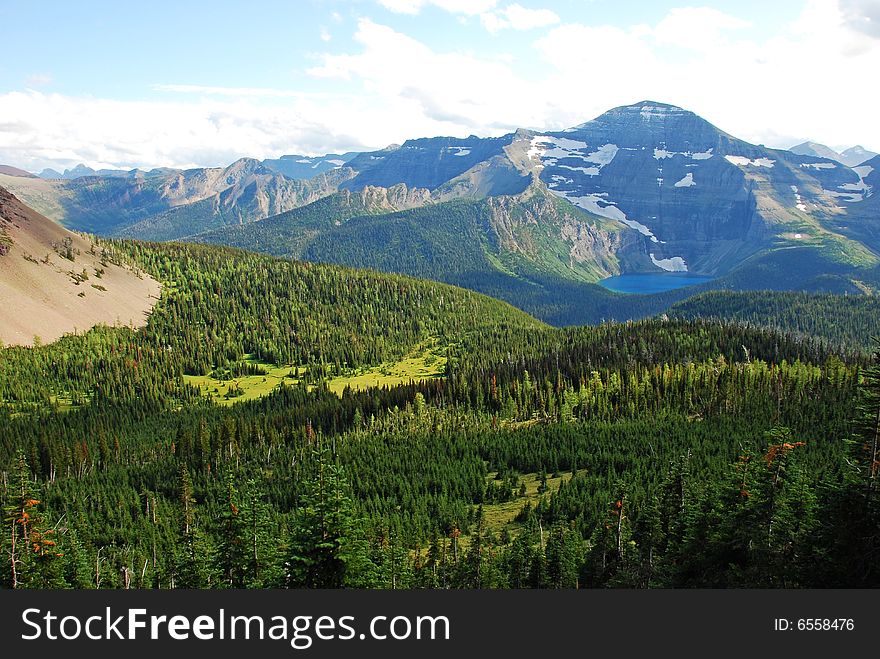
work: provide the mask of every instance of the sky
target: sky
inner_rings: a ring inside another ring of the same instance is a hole
[[[5,56],[0,61],[0,162],[36,172],[48,166],[60,170],[81,163],[96,168],[223,166],[239,158],[371,150],[412,138],[438,136],[499,136],[520,127],[553,131],[582,123],[611,108],[648,99],[685,107],[739,138],[781,149],[809,139],[840,149],[859,144],[880,152],[877,73],[880,69],[880,0],[625,0],[349,0],[152,1],[147,3],[0,0],[0,23]]]

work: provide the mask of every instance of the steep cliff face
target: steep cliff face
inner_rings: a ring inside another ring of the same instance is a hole
[[[642,252],[640,241],[617,224],[583,212],[563,200],[555,198],[541,185],[534,185],[521,195],[489,197],[484,200],[488,213],[488,220],[485,227],[489,241],[502,261],[509,263],[515,271],[528,264],[537,272],[545,272],[576,281],[592,282],[619,273],[622,262],[635,269],[648,263],[646,255]]]
[[[366,186],[357,191],[344,189],[320,198],[312,202],[258,222],[235,224],[204,232],[188,238],[193,241],[228,245],[276,255],[300,257],[308,246],[317,238],[332,232],[354,217],[384,214],[421,207],[435,202],[428,190],[410,188],[402,183],[388,188]]]
[[[386,188],[375,186],[366,186],[356,192],[345,190],[341,191],[340,195],[356,199],[365,212],[371,213],[376,212],[391,212],[419,207],[434,202],[429,190],[422,188],[412,188],[402,183]]]
[[[865,192],[860,176],[847,166],[824,159],[756,146],[730,136],[693,113],[675,106],[648,101],[633,105],[616,108],[591,121],[562,132],[522,135],[519,140],[529,142],[528,157],[542,180],[555,193],[590,212],[621,222],[642,234],[646,250],[656,268],[714,274],[724,273],[755,253],[804,233],[845,242],[843,236],[830,236],[822,221],[841,211],[839,201],[860,202]]]
[[[409,187],[426,188],[432,191],[446,184],[456,185],[454,181],[474,168],[483,169],[494,169],[503,165],[503,159],[493,163],[493,159],[504,155],[504,147],[512,141],[512,134],[498,138],[480,138],[473,136],[464,139],[445,137],[408,140],[402,146],[393,146],[381,151],[362,154],[349,161],[347,165],[359,173],[342,187],[356,190],[367,185],[387,187],[403,182]],[[467,190],[480,188],[480,197],[492,194],[508,194],[525,190],[528,179],[514,191],[506,177],[495,185],[483,182],[484,177],[474,174],[470,183],[465,179],[457,184]],[[462,191],[452,196],[477,196]]]
[[[861,177],[860,184],[862,191],[855,191],[863,196],[863,200],[855,203],[842,201],[831,221],[836,230],[859,241],[880,255],[880,155],[875,157],[853,168]]]

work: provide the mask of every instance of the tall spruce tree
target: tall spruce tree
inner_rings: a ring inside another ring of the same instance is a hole
[[[357,518],[342,466],[334,462],[327,451],[313,453],[313,458],[316,464],[315,474],[306,481],[294,518],[288,553],[286,581],[287,587],[318,588],[369,587],[374,580],[374,567],[369,557],[361,521]]]
[[[31,471],[23,451],[19,450],[16,455],[6,494],[6,503],[3,507],[4,519],[4,539],[5,559],[4,582],[11,588],[17,589],[34,588],[61,588],[67,586],[63,573],[63,554],[60,550],[57,531],[48,525],[41,509],[40,487],[32,478]]]

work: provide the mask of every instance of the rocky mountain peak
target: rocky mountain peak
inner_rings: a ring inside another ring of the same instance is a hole
[[[265,168],[260,161],[253,158],[244,157],[237,160],[224,169],[224,173],[228,176],[233,176],[237,178],[244,178],[251,175],[258,174],[266,174],[271,175],[273,172]]]

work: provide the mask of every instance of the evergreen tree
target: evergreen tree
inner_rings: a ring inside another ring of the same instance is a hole
[[[224,479],[225,494],[219,520],[217,549],[216,556],[217,565],[224,586],[231,588],[242,588],[245,584],[245,575],[247,559],[246,546],[246,531],[242,513],[242,503],[234,481],[234,476],[231,469],[227,469]]]
[[[33,481],[30,468],[23,452],[18,450],[6,494],[6,503],[3,507],[5,534],[5,583],[11,588],[60,588],[66,586],[63,574],[63,556],[58,545],[56,530],[47,525],[40,507],[40,487]]]
[[[180,500],[181,504],[180,539],[174,557],[173,583],[176,588],[194,589],[208,588],[218,582],[212,570],[213,550],[209,538],[197,523],[197,508],[189,470],[184,466],[180,473]]]
[[[374,577],[374,567],[369,558],[362,528],[356,516],[342,467],[331,460],[327,452],[316,453],[312,455],[316,463],[316,474],[306,482],[294,519],[287,563],[287,586],[292,587],[318,588],[369,587]]]
[[[553,526],[550,531],[545,550],[548,587],[570,589],[579,587],[579,574],[583,559],[579,534],[560,523]]]

